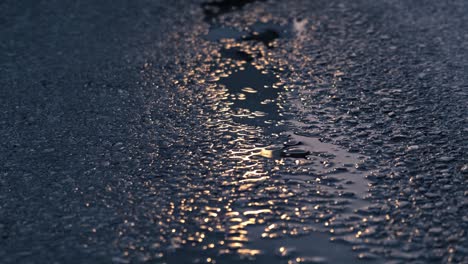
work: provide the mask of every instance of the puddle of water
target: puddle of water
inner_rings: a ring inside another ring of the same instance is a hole
[[[278,78],[274,74],[257,69],[255,66],[249,63],[235,71],[227,77],[220,79],[219,83],[227,88],[229,92],[229,100],[232,102],[231,107],[235,113],[235,117],[246,119],[242,121],[251,124],[263,125],[262,123],[266,120],[276,120],[280,119],[279,107],[277,103],[279,88],[274,85],[278,82]]]
[[[368,184],[362,172],[356,170],[355,168],[357,164],[363,163],[366,157],[355,153],[351,153],[344,149],[329,143],[322,142],[317,138],[297,135],[292,132],[287,132],[291,139],[301,143],[300,148],[309,152],[310,153],[309,158],[317,161],[323,166],[315,166],[317,169],[317,173],[322,175],[331,174],[336,178],[344,182],[349,181],[354,182],[346,187],[348,189],[355,193],[357,197],[362,198],[367,194],[368,188]]]
[[[242,50],[238,47],[222,47],[220,53],[222,58],[243,62],[247,62],[247,64],[240,65],[227,76],[223,76],[217,83],[226,88],[229,94],[227,98],[230,102],[230,107],[234,111],[233,115],[236,120],[244,124],[264,126],[265,122],[271,123],[271,120],[280,120],[279,108],[277,100],[279,91],[281,87],[275,85],[280,81],[274,74],[260,68],[252,63],[255,58],[250,54]],[[271,42],[280,36],[275,30],[279,30],[279,26],[267,23],[258,23],[251,27],[254,31],[247,36],[242,38],[240,37],[243,33],[227,27],[212,27],[210,31],[205,37],[209,40],[216,41],[222,39],[233,38],[238,41],[245,40],[250,40],[263,42],[268,48]],[[257,57],[262,56],[258,53]]]
[[[252,31],[247,35],[242,38],[242,40],[247,41],[254,41],[263,43],[269,49],[273,48],[272,44],[276,39],[289,36],[289,30],[287,30],[288,27],[281,26],[273,23],[256,23],[251,27]]]
[[[363,164],[368,157],[363,156],[355,153],[351,153],[339,146],[328,143],[322,142],[316,137],[311,137],[299,135],[292,132],[286,132],[291,140],[300,144],[296,147],[308,153],[306,161],[301,161],[298,163],[305,167],[311,167],[313,172],[317,177],[317,181],[321,184],[322,189],[334,194],[338,197],[337,200],[344,201],[348,203],[345,210],[340,217],[357,216],[354,211],[365,208],[371,204],[365,198],[368,194],[369,183],[365,176],[367,172],[356,169],[359,165]],[[284,179],[291,179],[310,180],[311,176],[301,175],[284,175]]]
[[[243,51],[242,51],[238,48],[233,48],[225,49],[227,48],[222,48],[220,52],[222,57],[224,58],[228,58],[233,60],[249,62],[253,61],[254,58],[249,54]]]
[[[266,47],[271,48],[271,43],[280,36],[278,32],[272,29],[267,29],[259,32],[255,32],[243,38],[243,40],[250,41],[255,41],[262,42]]]
[[[280,26],[269,23],[258,23],[251,26],[252,31],[245,35],[241,32],[225,27],[213,27],[206,37],[210,41],[225,39],[235,39],[237,44],[247,48],[243,49],[230,45],[220,48],[221,58],[237,61],[232,68],[223,68],[218,70],[224,72],[215,82],[223,91],[223,100],[229,106],[231,119],[237,124],[227,123],[223,125],[233,132],[229,136],[237,146],[227,152],[230,166],[222,175],[227,178],[222,185],[227,188],[222,191],[229,200],[228,204],[223,206],[228,212],[217,211],[213,221],[218,221],[219,234],[207,235],[203,237],[225,253],[221,258],[226,264],[232,257],[234,263],[237,258],[253,259],[255,263],[324,263],[360,263],[350,246],[330,241],[330,234],[325,233],[330,227],[325,227],[325,223],[331,224],[335,221],[342,225],[348,224],[346,217],[354,217],[354,221],[360,218],[351,211],[366,205],[365,201],[361,199],[367,192],[367,183],[362,172],[356,170],[355,165],[361,162],[365,157],[350,153],[340,147],[319,141],[317,137],[285,131],[285,126],[279,125],[282,118],[278,97],[284,91],[279,83],[279,78],[273,73],[256,66],[255,59],[248,48],[252,42],[261,42],[268,48],[274,48],[273,44],[276,39],[287,35],[287,30]],[[221,14],[235,10],[252,1],[219,1],[206,3],[202,6],[207,20],[211,21]],[[289,141],[284,146],[276,145],[268,147],[258,145],[258,138],[283,131],[282,137],[289,134]],[[285,226],[283,230],[269,233],[264,236],[267,224],[280,223]],[[292,26],[297,34],[304,30],[307,22],[298,21]],[[281,246],[296,251],[282,257]],[[196,253],[192,254],[198,258],[202,255]],[[217,255],[208,252],[207,256]]]

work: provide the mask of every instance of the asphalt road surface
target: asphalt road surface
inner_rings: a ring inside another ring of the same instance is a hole
[[[28,1],[0,0],[0,263],[468,263],[468,2],[463,0],[444,1],[428,0],[383,0],[201,1],[174,0]]]

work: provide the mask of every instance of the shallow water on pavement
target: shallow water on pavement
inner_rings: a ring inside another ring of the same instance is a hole
[[[232,28],[212,24],[212,30],[204,37],[212,42],[218,50],[209,53],[218,55],[210,59],[207,65],[199,67],[210,70],[207,90],[213,97],[212,106],[220,114],[210,127],[221,134],[229,146],[217,154],[220,164],[209,169],[218,172],[208,177],[215,177],[210,185],[211,191],[204,192],[206,199],[218,202],[210,203],[200,212],[203,225],[197,227],[202,229],[190,237],[191,247],[180,245],[175,255],[169,254],[163,258],[169,261],[186,260],[192,256],[195,262],[207,262],[252,261],[256,263],[278,262],[283,263],[350,263],[375,260],[377,256],[352,251],[350,246],[333,240],[354,244],[353,222],[362,218],[353,211],[369,205],[364,199],[367,191],[366,171],[361,168],[367,157],[351,153],[335,145],[321,142],[318,137],[309,134],[287,111],[291,95],[280,76],[284,69],[271,67],[267,58],[269,50],[275,49],[275,40],[281,37],[293,37],[291,26],[271,23],[257,22],[244,32],[237,32]]]

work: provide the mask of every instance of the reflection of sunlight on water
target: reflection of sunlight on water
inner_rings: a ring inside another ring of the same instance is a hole
[[[264,216],[274,214],[270,208],[264,208],[256,206],[250,199],[256,197],[250,193],[253,192],[270,179],[270,174],[264,167],[265,162],[258,158],[273,158],[272,151],[262,147],[258,147],[248,144],[253,138],[248,135],[247,131],[258,132],[258,128],[250,128],[241,124],[242,129],[238,129],[239,134],[237,135],[239,148],[229,151],[229,159],[235,161],[234,166],[227,171],[230,175],[237,175],[229,178],[226,184],[235,188],[236,195],[239,199],[233,201],[233,205],[229,208],[230,212],[234,217],[230,219],[227,223],[231,236],[227,239],[232,243],[228,243],[228,248],[235,249],[239,255],[251,257],[258,255],[261,251],[248,245],[250,238],[247,226],[265,224]]]
[[[263,140],[270,126],[276,126],[270,119],[279,119],[281,106],[278,97],[282,92],[279,88],[283,86],[276,77],[268,73],[263,66],[251,64],[243,60],[238,61],[231,59],[220,59],[212,75],[212,80],[221,84],[207,85],[213,104],[213,109],[222,114],[223,118],[216,120],[216,127],[222,131],[230,146],[226,153],[230,165],[220,173],[223,177],[223,197],[220,201],[224,203],[222,211],[216,213],[216,218],[221,220],[220,225],[216,226],[221,231],[225,232],[224,243],[217,246],[222,253],[237,252],[240,256],[251,257],[261,254],[262,250],[258,246],[262,245],[261,238],[273,238],[285,236],[297,236],[307,234],[313,230],[307,225],[301,224],[283,224],[294,220],[296,216],[309,215],[308,210],[318,210],[305,207],[299,208],[288,208],[289,199],[293,199],[297,192],[303,192],[307,190],[291,189],[283,181],[273,180],[272,176],[285,164],[280,155],[281,147],[264,145],[259,145]],[[250,234],[252,227],[257,227],[264,231],[259,234]],[[279,221],[282,225],[274,224]],[[205,222],[209,223],[209,216]],[[298,223],[305,223],[303,219]],[[324,216],[323,212],[318,217]],[[227,49],[231,48],[228,44]]]
[[[203,62],[187,72],[180,83],[176,86],[195,97],[203,97],[202,101],[211,112],[206,114],[203,109],[198,114],[205,119],[203,125],[207,135],[200,135],[201,139],[196,146],[198,153],[189,153],[202,162],[194,165],[202,168],[199,173],[183,172],[187,177],[168,180],[168,191],[179,192],[167,211],[169,217],[160,221],[161,228],[173,226],[166,239],[173,250],[191,246],[199,256],[201,247],[212,263],[221,255],[233,255],[250,259],[256,257],[274,257],[275,249],[300,241],[295,247],[308,254],[310,244],[318,242],[327,246],[329,236],[319,236],[315,231],[327,231],[331,229],[337,233],[346,231],[346,223],[336,224],[337,214],[348,214],[350,201],[343,180],[327,173],[334,168],[332,162],[343,162],[326,154],[335,154],[339,152],[330,146],[321,152],[328,152],[321,156],[313,151],[320,145],[318,140],[309,140],[305,137],[290,137],[304,144],[289,142],[289,157],[284,153],[287,137],[280,133],[286,131],[282,114],[288,89],[277,73],[284,71],[286,62],[274,62],[269,59],[271,51],[261,43],[257,45],[247,41],[238,43],[231,39],[220,41],[215,47],[210,46],[197,59]],[[307,20],[295,22],[294,28],[298,33],[306,30]],[[297,256],[295,264],[306,259],[301,256]],[[320,250],[315,250],[315,254],[320,254]]]

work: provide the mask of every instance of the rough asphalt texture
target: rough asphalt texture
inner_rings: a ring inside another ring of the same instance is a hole
[[[235,257],[211,252],[197,241],[205,238],[215,243],[225,236],[230,222],[241,221],[222,208],[242,208],[254,205],[257,209],[274,211],[271,216],[255,215],[257,223],[276,223],[291,233],[291,223],[301,223],[299,214],[293,214],[295,207],[307,207],[303,198],[311,194],[301,186],[301,198],[295,198],[294,193],[277,191],[293,186],[279,176],[289,172],[299,173],[294,161],[280,165],[268,160],[254,160],[255,168],[278,176],[277,180],[241,187],[220,178],[230,174],[234,163],[229,160],[233,138],[246,138],[242,146],[275,144],[284,140],[257,128],[237,127],[231,117],[219,109],[217,100],[207,89],[212,68],[220,63],[211,54],[225,44],[210,43],[203,38],[210,28],[200,2],[176,1],[7,1],[0,1],[0,233],[0,263],[92,263],[167,262],[172,263],[209,262],[212,257],[222,263],[239,261]],[[464,1],[336,1],[252,1],[234,12],[226,12],[217,23],[241,29],[262,17],[269,21],[286,24],[298,18],[309,21],[302,37],[279,38],[274,49],[267,49],[260,43],[248,52],[260,52],[274,64],[288,69],[278,74],[287,86],[298,87],[288,102],[299,101],[304,105],[286,105],[290,116],[308,125],[303,133],[315,133],[321,140],[367,156],[370,207],[362,213],[371,221],[357,219],[337,220],[333,226],[345,234],[337,239],[366,259],[404,263],[468,263],[468,126],[468,3]],[[334,215],[340,208],[324,205],[322,216],[307,215],[316,222],[326,214]],[[285,258],[267,256],[253,261],[274,263],[288,262]],[[241,168],[231,174],[233,178],[246,172]],[[216,245],[220,251],[234,249]],[[328,203],[334,198],[319,197]],[[310,203],[319,202],[310,196]]]

